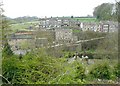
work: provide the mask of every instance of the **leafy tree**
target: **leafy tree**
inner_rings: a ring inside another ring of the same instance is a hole
[[[6,16],[4,15],[3,14],[4,11],[2,7],[3,5],[2,1],[0,4],[0,13],[1,11],[0,18],[0,27],[1,25],[0,30],[1,34],[0,35],[2,42],[2,46],[4,46],[6,44],[7,40],[7,36],[11,30],[7,28],[9,28],[9,21],[8,21]]]
[[[73,18],[73,16],[70,17]]]
[[[9,34],[10,30],[8,29],[9,27],[9,22],[6,18],[6,15],[5,17],[2,13],[0,16],[0,19],[3,21],[1,22],[0,23],[1,27],[2,26],[0,29],[1,33],[2,32],[0,37],[1,37],[2,44],[1,42],[1,44],[3,48],[2,47],[3,51],[2,50],[3,54],[2,56],[5,56],[3,57],[8,56],[14,55],[13,54],[13,53],[10,47],[10,44],[9,46],[7,39],[8,41],[7,36]],[[5,11],[1,8],[0,9],[3,11],[1,12]],[[2,6],[2,3],[0,3],[0,6]]]
[[[116,13],[119,24],[120,22],[120,8],[119,10],[120,6],[120,1],[116,3]]]
[[[113,6],[113,4],[109,3],[104,3],[96,7],[95,8],[93,14],[98,20],[110,20],[112,16]]]
[[[114,32],[112,33],[108,33],[110,34],[106,35],[105,39],[101,40],[98,44],[98,46],[96,50],[96,51],[98,54],[99,55],[95,56],[95,58],[99,58],[97,57],[102,58],[106,58],[117,59],[118,57],[118,32]]]

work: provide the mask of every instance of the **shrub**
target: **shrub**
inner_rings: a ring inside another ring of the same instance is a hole
[[[73,53],[71,52],[64,52],[64,56],[65,58],[69,58],[73,56]]]
[[[2,57],[9,57],[13,55],[13,51],[11,49],[10,45],[7,43],[6,42],[2,51]]]
[[[101,63],[98,64],[93,66],[92,70],[90,70],[89,74],[90,72],[90,74],[93,78],[106,79],[110,79],[111,77],[110,66],[106,63],[99,64]]]
[[[50,82],[52,82],[53,85],[53,83],[56,84],[85,84],[85,79],[84,81],[85,76],[85,72],[84,74],[85,70],[82,66],[81,63],[80,65],[78,61],[74,61],[73,63],[69,64],[68,63],[66,68],[65,66],[65,70],[54,80]]]
[[[16,58],[12,57],[13,58],[9,58],[3,59],[2,64],[2,74],[8,81],[12,82],[12,80],[17,70],[17,64],[15,64],[19,62],[18,61]]]
[[[80,79],[82,82],[85,77],[86,77],[85,72],[85,70],[81,64],[79,63],[77,63],[76,70],[75,75],[76,73],[75,78],[76,79]]]
[[[20,61],[17,57],[6,58],[3,59],[2,70],[3,76],[7,78],[12,84],[36,84],[36,83],[40,84],[47,83],[52,79],[58,76],[61,72],[63,67],[61,67],[60,63],[57,58],[46,56],[42,53],[37,53],[39,54],[35,56],[34,54],[32,55],[33,54],[28,54],[24,56],[23,57]],[[40,54],[42,55],[39,55]]]
[[[113,72],[119,79],[120,77],[120,64],[118,63],[114,66],[114,70]]]

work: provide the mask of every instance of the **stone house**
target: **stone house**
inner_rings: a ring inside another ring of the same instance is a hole
[[[92,23],[84,22],[82,24],[82,31],[86,31],[90,30],[91,31],[95,31],[96,32],[97,31],[101,31],[101,25],[96,23]]]
[[[74,41],[77,41],[77,37],[75,36],[73,36],[72,29],[55,29],[55,36],[56,42],[61,43],[70,43]]]
[[[114,32],[118,30],[118,22],[108,21],[102,21],[102,28],[103,32]]]
[[[32,31],[20,31],[13,34],[11,34],[6,38],[8,38],[8,42],[13,50],[18,49],[19,49],[23,46],[20,46],[24,44],[22,43],[29,43],[31,40],[33,43],[34,35]]]
[[[72,29],[55,29],[55,35],[56,41],[62,43],[66,42],[70,43],[72,39]]]

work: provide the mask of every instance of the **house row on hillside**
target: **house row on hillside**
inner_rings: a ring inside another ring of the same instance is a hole
[[[62,17],[60,18],[56,17],[58,18],[46,18],[40,19],[40,22],[39,27],[42,28],[51,28],[49,29],[54,28],[60,28],[66,26],[66,27],[69,26],[77,26],[79,29],[80,25],[80,21],[71,19],[72,18],[66,18]]]
[[[58,18],[46,18],[40,19],[39,29],[40,28],[52,29],[55,28],[53,29],[62,28],[68,28],[66,27],[73,29],[79,29],[83,31],[89,30],[93,31],[97,32],[95,31],[104,32],[112,32],[117,31],[118,27],[118,23],[117,22],[107,21],[103,22],[105,21],[99,22],[81,22],[78,20],[76,20],[72,18],[66,18],[62,17],[60,18],[56,17]]]
[[[82,25],[82,27],[81,27],[83,31],[92,30],[90,31],[94,31],[97,32],[95,31],[102,32],[114,32],[118,30],[118,23],[116,22],[107,21],[107,22],[91,23],[81,23]]]
[[[8,35],[9,43],[12,47],[13,49],[20,48],[20,46],[23,42],[27,43],[31,43],[32,41],[32,45],[29,47],[40,47],[48,45],[49,41],[52,41],[54,43],[72,43],[78,41],[78,40],[77,36],[74,36],[73,33],[73,29],[77,28],[78,30],[87,31],[87,30],[103,32],[113,32],[118,30],[118,23],[116,22],[111,22],[111,21],[94,23],[93,22],[89,23],[85,22],[81,22],[76,20],[74,20],[70,18],[47,18],[45,19],[41,19],[40,22],[39,29],[37,30],[23,31],[19,31],[15,33],[10,35],[9,37]],[[46,29],[49,28],[50,28],[50,29]],[[52,31],[51,29],[52,28]],[[39,33],[40,32],[42,33]],[[42,35],[43,34],[45,35]]]
[[[42,29],[35,30],[25,31],[19,31],[14,34],[12,34],[9,36],[8,37],[10,44],[14,46],[15,45],[19,45],[20,43],[20,41],[32,41],[34,46],[38,45],[38,47],[41,46],[47,45],[48,41],[49,40],[51,40],[51,39],[47,39],[51,37],[52,38],[53,38],[52,41],[55,43],[69,43],[78,41],[77,36],[74,36],[73,33],[73,29],[75,28],[70,29],[69,27],[69,29],[65,29],[65,27],[60,27],[62,28],[55,28],[54,30]],[[73,24],[75,25],[79,23],[80,25],[80,26],[78,25],[82,31],[93,30],[91,31],[107,32],[113,32],[118,30],[118,27],[117,22],[112,22],[108,21],[110,22],[106,22],[92,23],[84,23],[80,22],[82,23],[78,22]],[[45,33],[47,33],[44,37],[44,35],[40,37],[40,36],[39,35],[41,35]],[[64,23],[64,24],[68,24],[69,26],[68,22],[69,21],[65,22]],[[54,20],[57,18],[53,18],[53,20],[57,21],[58,20]],[[66,17],[66,20],[70,20],[69,18],[67,19]],[[38,37],[36,34],[36,33],[39,34]],[[61,19],[65,21],[65,20],[61,18]],[[40,32],[42,33],[39,33]]]

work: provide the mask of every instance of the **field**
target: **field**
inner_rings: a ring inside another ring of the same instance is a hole
[[[31,27],[34,27],[37,23],[38,25],[39,21],[34,21],[32,22],[27,22],[14,24],[11,24],[10,27],[13,31],[20,30],[26,30]]]
[[[82,22],[97,22],[99,21],[95,18],[74,18],[74,20],[78,20]]]

